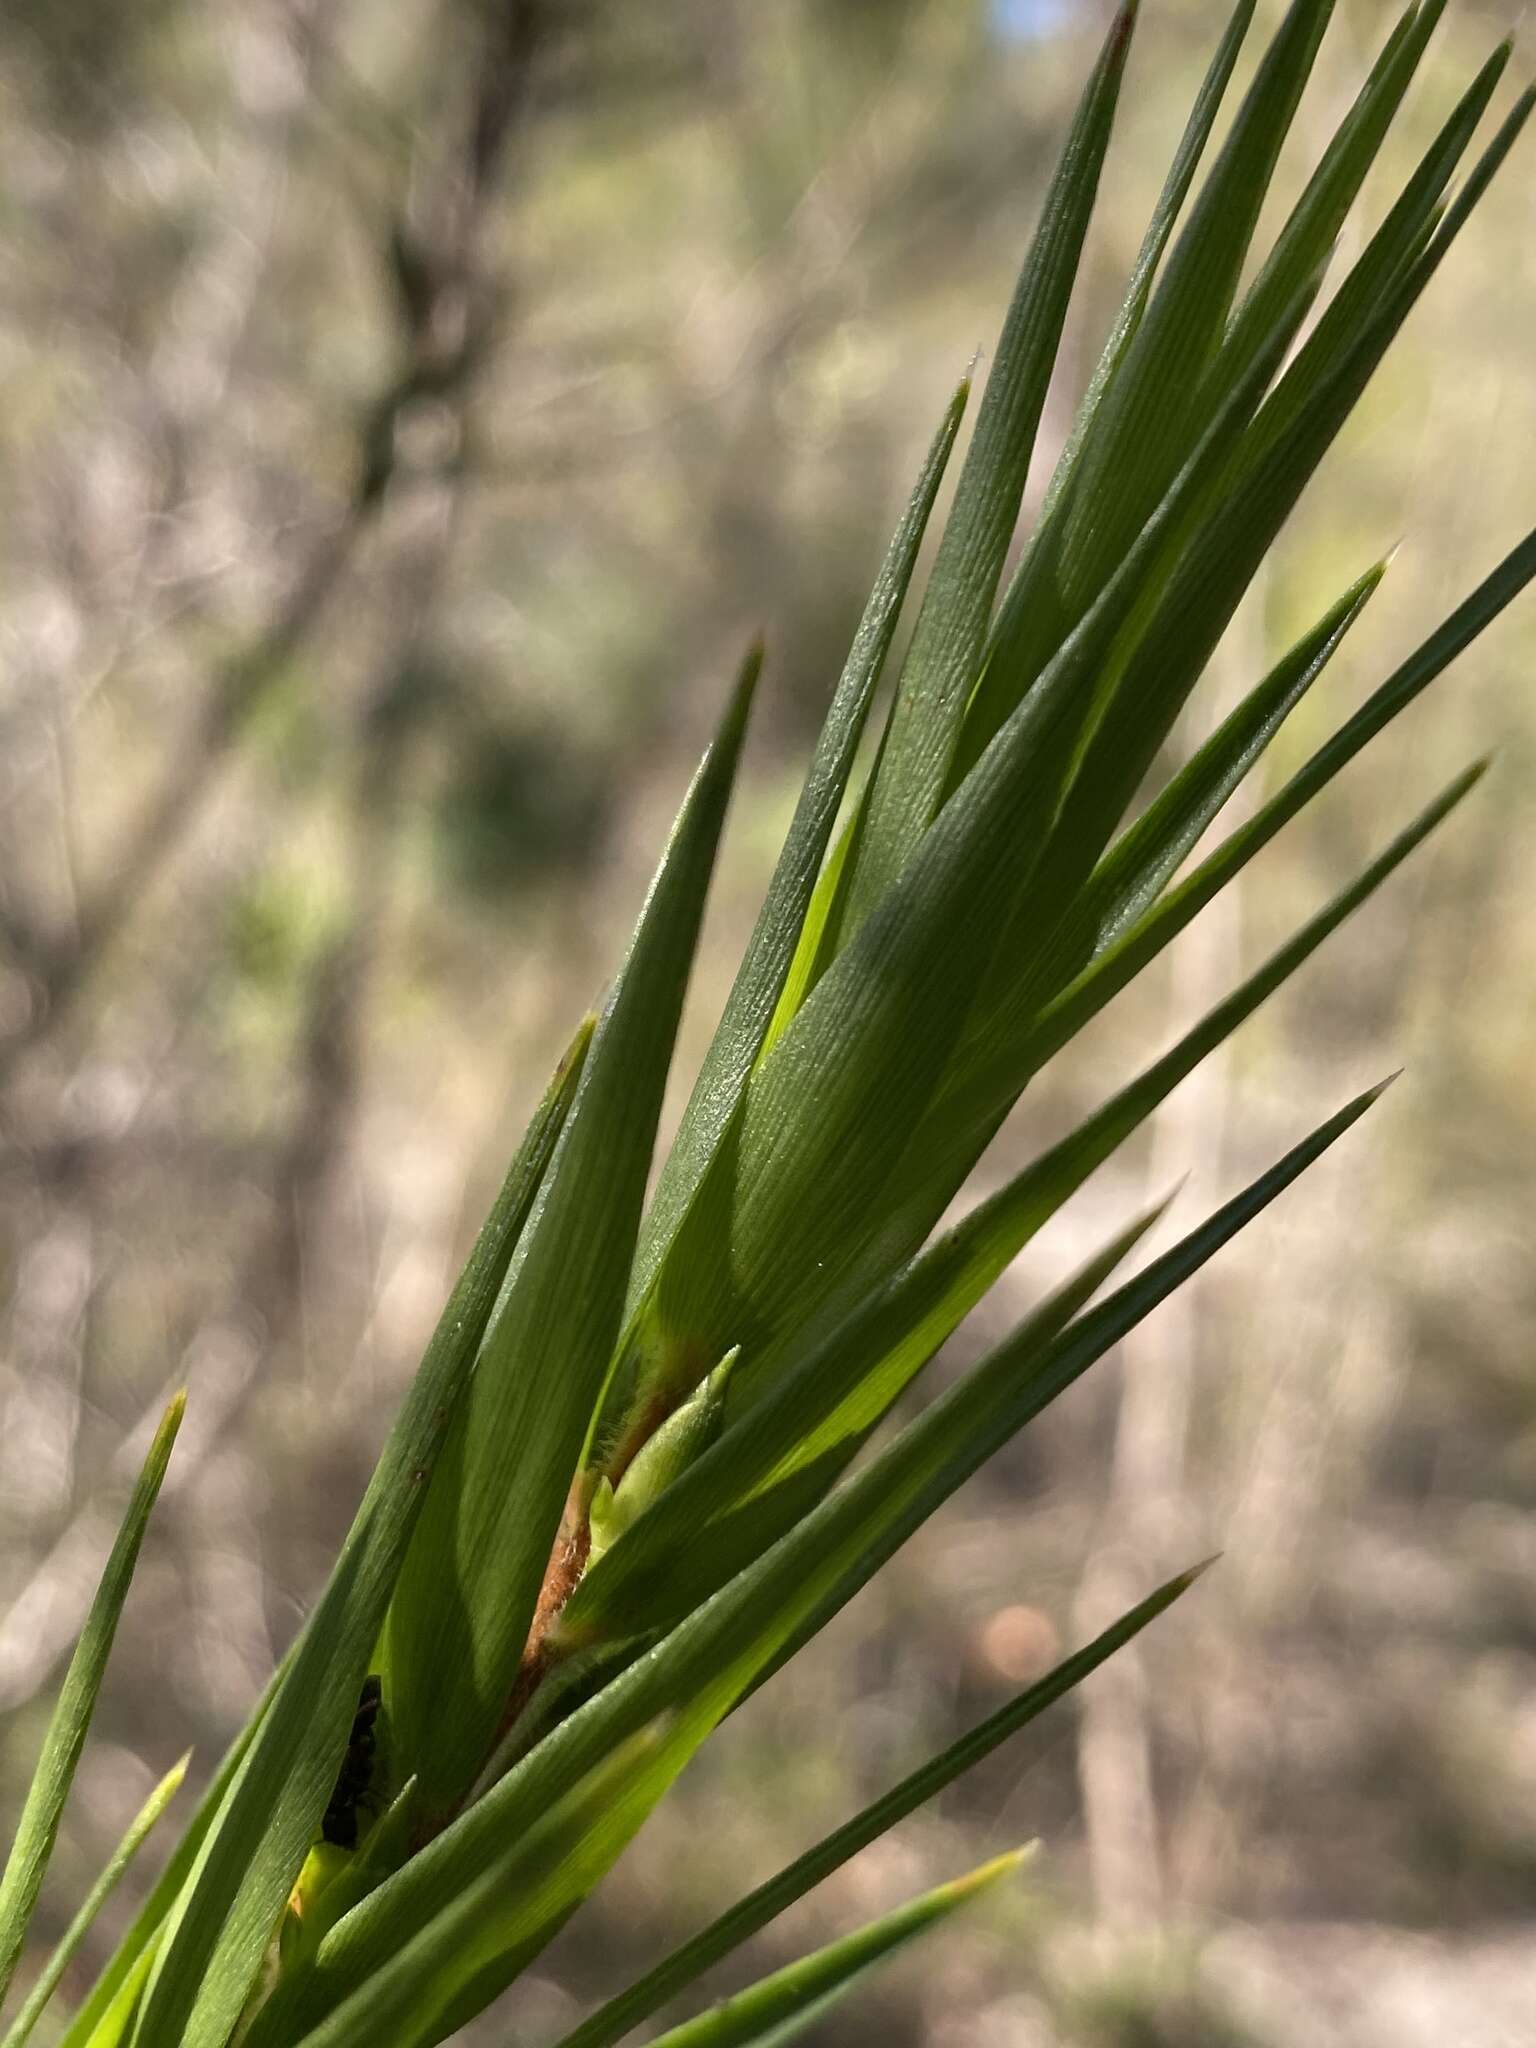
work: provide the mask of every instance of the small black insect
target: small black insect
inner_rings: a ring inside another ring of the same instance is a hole
[[[351,1850],[358,1846],[358,1809],[368,1801],[375,1766],[377,1741],[376,1724],[382,1701],[382,1682],[376,1674],[370,1674],[363,1683],[346,1750],[322,1823],[323,1838],[331,1844]]]

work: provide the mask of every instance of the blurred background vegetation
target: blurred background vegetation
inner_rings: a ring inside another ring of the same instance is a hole
[[[772,670],[715,900],[679,1080],[703,1046],[884,539],[953,377],[992,336],[1102,16],[1079,0],[314,0],[16,0],[0,17],[0,1265],[0,1808],[11,1811],[105,1542],[110,1506],[168,1386],[189,1379],[192,1408],[55,1866],[54,1927],[150,1782],[190,1740],[210,1768],[317,1587],[467,1237],[570,1023],[610,972],[672,809],[747,633],[768,630]],[[902,2048],[1409,2048],[1513,2043],[1536,2011],[1536,1121],[1531,1014],[1536,978],[1535,616],[1527,604],[1278,844],[1018,1116],[997,1149],[997,1175],[1223,990],[1467,757],[1496,745],[1500,764],[1475,805],[1030,1251],[994,1314],[1009,1315],[1146,1195],[1190,1171],[1179,1217],[1233,1186],[1349,1090],[1406,1061],[1410,1079],[1352,1143],[963,1495],[808,1654],[733,1721],[556,1950],[514,2028],[536,2042],[1178,1566],[1220,1547],[1223,1565],[1034,1748],[1013,1748],[769,1932],[759,1966],[1019,1837],[1047,1843],[1023,1899],[929,1949],[823,2035]],[[1281,775],[1530,524],[1534,193],[1528,150],[1494,189],[1309,496],[1218,657],[1182,742],[1387,545],[1404,540],[1386,588],[1265,772]],[[1225,11],[1224,0],[1149,0],[1043,442],[1053,458]],[[1388,26],[1383,0],[1341,0],[1281,185],[1314,161]],[[1388,157],[1404,168],[1516,5],[1455,5]]]

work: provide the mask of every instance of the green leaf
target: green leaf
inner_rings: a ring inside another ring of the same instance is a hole
[[[139,1959],[149,1973],[133,2036],[138,2047],[225,2048],[247,2000],[288,1894],[318,1828],[346,1745],[358,1697],[433,1466],[468,1378],[518,1236],[584,1068],[591,1026],[583,1024],[534,1119],[434,1332],[328,1583],[238,1760],[154,1947]],[[127,1979],[113,2002],[127,1996]]]
[[[1445,0],[1414,1],[1399,19],[1360,92],[1298,200],[1224,336],[1213,376],[1224,379],[1240,374],[1298,285],[1326,260],[1374,161],[1445,7]]]
[[[1207,1567],[1201,1564],[1169,1581],[1087,1645],[1064,1661],[739,1902],[561,2039],[555,2048],[612,2048],[622,2037],[859,1852],[924,1805],[1071,1690],[1182,1595]]]
[[[1536,574],[1536,533],[1533,529],[1437,630],[1409,656],[1325,745],[1193,872],[1094,960],[1044,1010],[1024,1043],[997,1048],[998,1066],[989,1082],[972,1078],[976,1102],[1011,1103],[1027,1080],[1140,972],[1265,845],[1479,636]]]
[[[1203,154],[1253,14],[1254,0],[1240,0],[1224,31],[1197,96],[1135,262],[1122,305],[1099,358],[1046,493],[1037,523],[994,621],[981,671],[969,701],[950,770],[949,789],[957,787],[1007,716],[1057,640],[1061,618],[1053,571],[1062,507],[1103,396],[1143,318],[1155,274]]]
[[[1426,281],[1468,219],[1520,135],[1536,106],[1536,86],[1527,87],[1515,102],[1445,214],[1421,263]],[[1512,40],[1500,45],[1488,63],[1502,66],[1513,49]]]
[[[1287,435],[1330,375],[1344,392],[1351,386],[1336,377],[1340,363],[1357,362],[1365,367],[1351,369],[1356,391],[1361,390],[1435,265],[1424,263],[1440,199],[1488,106],[1510,57],[1508,41],[1496,47],[1459,99],[1375,233],[1371,237],[1263,408],[1236,463],[1248,473]],[[1485,168],[1475,190],[1481,192],[1492,172]],[[1351,396],[1344,405],[1342,418],[1354,401]]]
[[[751,1078],[742,1116],[660,1274],[652,1300],[654,1352],[673,1384],[690,1384],[732,1344],[743,1344],[745,1361],[774,1330],[805,1320],[831,1295],[879,1220],[875,1201],[916,1117],[937,1083],[994,951],[1004,911],[1016,900],[1040,848],[1031,817],[1054,789],[1081,710],[1107,648],[1167,535],[1223,462],[1268,374],[1263,364],[1227,402],[1094,606],[933,825],[905,872],[820,981]]]
[[[1295,0],[1269,48],[1132,341],[1094,417],[1065,511],[1059,574],[1069,605],[1082,606],[1137,531],[1178,467],[1198,418],[1196,379],[1221,337],[1273,171],[1332,11],[1332,0]]]
[[[1254,13],[1254,0],[1239,0],[1224,30],[1197,95],[1132,270],[1122,304],[1091,377],[1041,508],[1039,528],[1048,528],[1057,503],[1074,473],[1084,440],[1102,397],[1143,317],[1156,271],[1203,154]],[[994,632],[1007,632],[1010,614],[1022,602],[1023,562],[999,614]]]
[[[1323,316],[1245,436],[1231,469],[1215,488],[1197,530],[1146,610],[1127,626],[1101,686],[1101,707],[1036,878],[1046,900],[1066,900],[1081,885],[1128,806],[1262,559],[1450,244],[1438,236],[1421,257],[1389,280],[1379,299],[1360,317],[1338,313],[1349,286]],[[1409,189],[1414,209],[1426,208],[1434,177],[1447,177],[1504,61],[1496,52]],[[1400,205],[1368,249],[1356,271],[1369,270],[1392,240],[1403,212]],[[1000,958],[1017,960],[1016,931],[1000,947]],[[1488,158],[1473,176],[1486,184]]]
[[[616,1490],[605,1477],[592,1501],[588,1575],[606,1549],[691,1468],[717,1438],[724,1421],[727,1388],[740,1354],[734,1348],[693,1394],[676,1409],[639,1450]]]
[[[62,1813],[89,1729],[109,1654],[134,1572],[148,1519],[158,1496],[185,1407],[185,1391],[173,1396],[157,1429],[99,1583],[47,1729],[0,1883],[0,2001],[4,1998],[19,1959],[55,1841]]]
[[[1249,692],[1133,824],[1126,829],[1052,924],[1037,918],[1025,973],[1015,965],[997,993],[982,1001],[953,1059],[951,1080],[1000,1056],[1007,1061],[1043,1006],[1087,962],[1154,902],[1295,706],[1320,675],[1381,581],[1385,562],[1367,571]],[[913,1140],[913,1157],[930,1157],[931,1132],[923,1131]],[[952,1122],[947,1089],[928,1119]]]
[[[690,2021],[657,2036],[652,2048],[772,2048],[797,2037],[839,2003],[877,1963],[1018,1869],[1029,1852],[1021,1849],[999,1857],[958,1879],[938,1887],[850,1935],[790,1965]]]
[[[674,1719],[661,1721],[625,1741],[543,1814],[530,1830],[504,1841],[489,1865],[444,1899],[439,1910],[322,2019],[327,1986],[323,1969],[309,1982],[286,1986],[282,2005],[259,2017],[246,2048],[301,2042],[303,2048],[372,2048],[381,2038],[400,2048],[442,2040],[486,2005],[546,1942],[607,1872],[709,1730],[696,1726],[685,1729]]]
[[[1382,1091],[1360,1096],[1136,1278],[1059,1333],[1033,1316],[754,1564],[553,1730],[501,1780],[336,1927],[321,1950],[321,1967],[330,1972],[330,1997],[341,1998],[363,1983],[589,1772],[660,1715],[676,1712],[688,1728],[709,1726],[817,1632],[955,1489],[1003,1443],[1252,1219],[1353,1123]]]
[[[1043,1221],[1085,1175],[1057,1152],[1019,1176],[903,1272],[868,1298],[825,1339],[804,1349],[789,1371],[782,1360],[772,1386],[585,1574],[562,1614],[553,1640],[565,1654],[675,1625],[803,1518],[846,1467],[881,1419]],[[1035,1312],[1040,1329],[1065,1327],[1162,1212],[1157,1208],[1118,1234]]]
[[[58,2048],[84,2048],[87,2042],[99,2048],[98,2027],[112,2044],[122,2037],[148,1969],[164,1922],[183,1885],[237,1768],[293,1656],[291,1648],[268,1680],[245,1725],[228,1750],[153,1889],[66,2030]],[[106,2020],[110,2008],[118,2014],[116,2023]]]
[[[823,861],[932,509],[970,392],[968,377],[951,399],[879,574],[829,710],[758,920],[642,1222],[627,1294],[625,1332],[588,1451],[625,1441],[627,1417],[637,1398],[637,1380],[647,1367],[643,1321],[637,1313],[738,1111],[751,1069],[797,1008],[816,977],[824,918],[835,896],[848,834],[824,869]]]
[[[475,1294],[474,1322],[479,1331],[469,1369],[477,1368],[479,1354],[494,1342],[510,1286],[515,1277],[523,1235],[582,1084],[598,1021],[595,1013],[587,1012],[555,1069],[522,1137],[496,1202],[482,1230],[471,1263],[480,1256],[483,1245],[487,1251],[486,1281],[496,1269],[494,1305],[487,1317],[482,1315],[482,1292]],[[405,1601],[397,1578],[377,1652],[384,1689],[390,1699],[393,1734],[405,1766],[412,1750],[408,1709],[414,1690],[410,1657],[402,1640],[401,1613]],[[462,1288],[471,1269],[466,1265]]]
[[[721,726],[688,793],[623,967],[595,1032],[577,1095],[517,1251],[508,1291],[453,1428],[390,1614],[390,1659],[397,1686],[390,1703],[406,1769],[417,1775],[427,1826],[452,1812],[488,1758],[516,1684],[552,1550],[580,1539],[562,1520],[617,1336],[662,1096],[707,889],[761,658],[755,648],[743,667]],[[584,1529],[586,1502],[573,1518]]]
[[[1292,647],[1195,752],[1100,862],[1072,908],[1069,929],[1060,936],[1063,951],[1081,960],[1103,949],[1154,902],[1262,754],[1288,716],[1325,669],[1381,583],[1388,564],[1384,559],[1367,570]]]
[[[121,2048],[121,2044],[130,2041],[140,2002],[153,1962],[155,1950],[151,1944],[140,1952],[98,2017],[88,2038],[91,2048]]]
[[[938,809],[1020,506],[1038,426],[1098,187],[1135,20],[1136,0],[1129,0],[1116,15],[1075,117],[1014,293],[967,457],[908,652],[873,783],[850,890],[846,933],[856,928],[897,876]]]
[[[800,1651],[949,1495],[1277,1196],[1369,1108],[1391,1082],[1384,1082],[1353,1100],[1202,1226],[1046,1344],[1033,1316],[924,1413],[882,1454],[827,1501],[826,1508],[843,1521],[844,1543],[819,1530],[826,1555],[814,1587],[802,1587],[795,1596],[800,1615],[754,1683],[760,1683]],[[849,1525],[863,1517],[863,1534],[854,1538]],[[790,1546],[791,1538],[773,1555],[776,1562]]]
[[[1476,786],[1488,765],[1481,761],[1462,773],[1343,890],[1159,1060],[1100,1112],[1106,1156],[1111,1133],[1131,1129],[1276,989],[1371,895]],[[934,1110],[932,1142],[947,1143],[953,1154],[964,1153],[966,1131],[989,1130],[1051,1051],[1059,1050],[1062,1019],[1057,1005],[1051,1005],[1035,1030],[977,1066]],[[1166,900],[1101,956],[1081,981],[1094,977],[1095,1010],[1146,964],[1148,934],[1167,913]],[[911,1157],[912,1183],[929,1191],[952,1168],[941,1158],[926,1160],[916,1142]],[[1061,1002],[1070,1006],[1074,1034],[1088,1014],[1075,983]],[[917,1199],[925,1211],[935,1198],[930,1191]]]
[[[101,1910],[185,1778],[190,1751],[160,1781],[131,1822],[33,1984],[21,2009],[0,2043],[0,2048],[23,2048]]]
[[[628,1296],[630,1310],[644,1293],[721,1142],[784,995],[815,887],[937,495],[969,396],[970,380],[965,378],[953,394],[876,581],[826,717],[765,900],[644,1219]]]

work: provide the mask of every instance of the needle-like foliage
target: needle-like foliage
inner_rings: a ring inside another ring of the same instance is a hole
[[[956,1382],[890,1430],[898,1400],[1043,1223],[1470,794],[1483,764],[1462,768],[1341,892],[1169,1048],[944,1235],[935,1226],[1031,1080],[1507,605],[1536,571],[1533,534],[1311,756],[1192,868],[1186,865],[1304,694],[1316,689],[1386,572],[1367,566],[1160,788],[1147,780],[1255,572],[1531,112],[1527,91],[1472,155],[1510,52],[1494,51],[1330,294],[1324,272],[1445,4],[1410,3],[1266,252],[1254,248],[1266,198],[1327,29],[1332,0],[1292,0],[1198,190],[1194,183],[1251,21],[1244,0],[1214,55],[1115,319],[1010,584],[1001,586],[1110,140],[1136,16],[1124,6],[1085,89],[1029,245],[921,603],[910,588],[970,389],[947,408],[875,583],[744,959],[648,1206],[644,1197],[672,1050],[760,663],[750,654],[679,816],[620,973],[559,1067],[444,1313],[327,1586],[115,1955],[63,2028],[68,2048],[428,2048],[504,1992],[594,1889],[703,1741],[822,1627],[965,1479],[1340,1139],[1380,1091],[1348,1102],[1170,1249],[1096,1299],[1159,1212],[1131,1220]],[[608,2048],[804,1892],[1046,1708],[1188,1588],[1187,1572],[743,1900],[574,2030],[564,2048]],[[62,1695],[0,1888],[0,1990],[19,1957],[179,1408],[158,1437]],[[661,2038],[685,2048],[790,2040],[891,1951],[1013,1867],[1009,1856],[833,1943]],[[141,1815],[5,2036],[19,2046],[61,1984],[90,1919],[180,1779],[175,1772]],[[881,688],[887,705],[867,776],[855,774]],[[887,673],[904,607],[916,618],[898,673]]]

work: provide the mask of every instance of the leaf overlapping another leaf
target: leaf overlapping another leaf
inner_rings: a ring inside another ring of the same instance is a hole
[[[160,1929],[128,1974],[146,1973],[132,2039],[143,2045],[176,2039],[223,2048],[244,2010],[281,1911],[320,1822],[430,1473],[467,1380],[516,1241],[583,1069],[591,1028],[583,1023],[550,1086],[451,1296],[394,1426],[331,1578],[237,1761]]]
[[[617,1335],[664,1086],[707,889],[761,662],[756,647],[745,661],[717,735],[698,770],[641,916],[630,952],[592,1036],[579,1087],[514,1254],[507,1291],[459,1414],[445,1436],[443,1469],[433,1485],[390,1612],[390,1656],[405,1757],[428,1815],[451,1813],[486,1759],[521,1665],[556,1537],[579,1565],[584,1526],[562,1531],[562,1519]]]
[[[848,883],[845,939],[893,883],[937,811],[1021,502],[1034,443],[1097,191],[1139,3],[1127,0],[1113,22],[1068,136],[999,339],[996,360],[902,673]]]
[[[996,601],[1108,146],[1136,8],[1118,14],[1085,91],[1029,248],[869,778],[854,771],[967,396],[963,384],[938,427],[836,689],[763,909],[649,1206],[643,1202],[661,1099],[759,662],[754,651],[687,798],[601,1020],[584,1025],[534,1120],[434,1337],[328,1585],[137,1919],[64,2033],[64,2048],[426,2048],[513,1982],[593,1889],[704,1740],[809,1640],[985,1461],[1292,1183],[1376,1098],[1359,1096],[1167,1252],[1098,1298],[1158,1212],[1127,1224],[959,1379],[882,1440],[895,1404],[1038,1227],[1464,799],[1483,764],[1459,774],[1351,883],[1149,1066],[942,1236],[930,1233],[1028,1084],[1536,575],[1532,533],[1310,758],[1186,874],[1200,840],[1339,648],[1383,576],[1379,565],[1350,586],[1150,799],[1140,794],[1252,578],[1532,111],[1522,94],[1448,200],[1510,55],[1501,45],[1477,73],[1310,328],[1334,246],[1442,17],[1443,0],[1412,0],[1265,252],[1255,235],[1333,0],[1292,0],[1179,227],[1253,12],[1244,0],[1221,37],[1017,573]],[[742,1901],[571,2033],[561,2048],[606,2048],[788,1904],[1054,1701],[1186,1588],[1185,1574]],[[15,1964],[169,1439],[157,1445],[69,1676],[0,1891],[0,1983]],[[789,2040],[887,1954],[994,1872],[921,1899],[661,2037],[678,2048]],[[315,1841],[369,1674],[389,1717],[391,1763],[356,1851]],[[19,2048],[102,1894],[99,1886],[10,2033]]]
[[[1203,1564],[1172,1579],[1063,1662],[731,1908],[560,2041],[556,2048],[607,2048],[851,1858],[925,1804],[1070,1691],[1181,1596],[1207,1568]]]
[[[68,1795],[84,1745],[147,1525],[162,1484],[185,1411],[185,1391],[175,1394],[158,1426],[113,1545],[47,1729],[0,1882],[0,2000],[9,1987],[41,1889]]]

